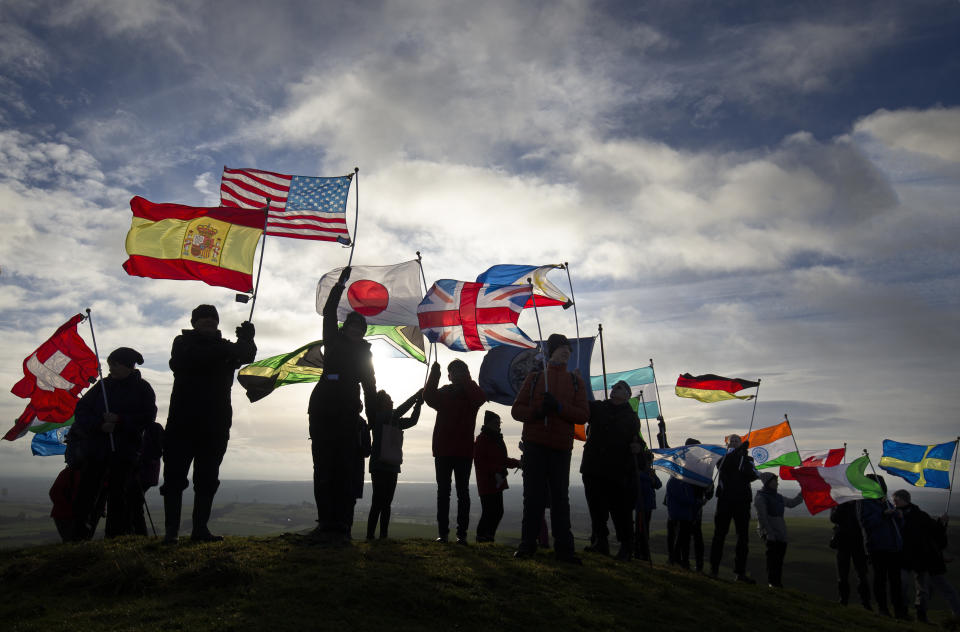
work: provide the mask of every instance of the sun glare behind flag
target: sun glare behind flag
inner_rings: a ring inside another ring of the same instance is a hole
[[[264,212],[218,207],[195,207],[173,204],[156,204],[138,196],[129,202],[134,217],[124,245],[129,256],[122,266],[129,275],[159,279],[198,280],[212,286],[226,287],[242,293],[253,290],[252,268],[258,242],[263,232]]]
[[[710,374],[696,376],[686,373],[679,376],[675,388],[676,396],[686,398],[692,398],[705,403],[710,403],[733,399],[750,400],[756,395],[737,395],[738,391],[759,386],[760,383],[740,378],[728,378]]]
[[[224,167],[221,183],[221,206],[251,209],[264,208],[265,198],[271,199],[266,234],[273,236],[325,241],[336,241],[346,245],[351,243],[346,222],[346,207],[352,175],[337,177],[320,177],[294,176],[253,169],[232,169]]]
[[[883,454],[877,465],[887,472],[903,479],[913,486],[950,489],[949,471],[958,441],[939,444],[925,445],[917,445],[885,439],[883,443]]]

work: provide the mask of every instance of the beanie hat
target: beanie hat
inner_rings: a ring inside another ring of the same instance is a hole
[[[488,410],[484,414],[484,420],[483,424],[485,425],[489,422],[500,422],[501,420],[500,416],[492,411]]]
[[[570,347],[570,343],[566,336],[556,333],[550,335],[547,341],[547,358],[549,359],[559,347],[564,346]]]
[[[219,324],[219,315],[216,308],[212,305],[205,304],[201,304],[194,309],[191,315],[191,324],[194,325],[199,320],[203,318],[215,318]]]
[[[684,445],[686,446],[693,445],[698,445],[702,442],[694,438],[687,438]]]
[[[363,314],[356,311],[351,311],[347,316],[344,322],[344,327],[351,325],[357,325],[361,327],[366,331],[367,325],[367,321]]]
[[[120,347],[111,352],[107,359],[108,363],[113,363],[122,365],[132,369],[136,365],[142,365],[144,360],[141,354],[137,351],[128,347]]]
[[[763,472],[759,474],[760,481],[761,480],[763,485],[766,486],[770,484],[770,482],[777,479],[776,475],[770,472]]]

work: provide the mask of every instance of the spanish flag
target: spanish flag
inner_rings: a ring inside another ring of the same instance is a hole
[[[676,396],[696,399],[702,402],[709,403],[733,399],[751,400],[755,395],[735,395],[741,390],[759,386],[759,382],[750,381],[740,378],[728,378],[710,374],[696,376],[686,373],[678,377],[675,389]]]
[[[138,196],[130,201],[133,216],[125,247],[129,257],[122,266],[129,275],[160,279],[199,280],[213,286],[220,286],[243,292],[252,291],[252,268],[257,245],[264,228],[265,216],[263,211],[217,207],[192,207],[174,204],[156,204]]]

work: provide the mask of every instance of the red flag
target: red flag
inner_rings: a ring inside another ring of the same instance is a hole
[[[24,412],[3,438],[11,441],[19,437],[34,418],[47,422],[60,423],[67,421],[73,414],[80,392],[96,379],[98,372],[98,359],[77,332],[77,324],[83,320],[83,315],[77,314],[61,327],[33,353],[23,361],[24,376],[11,390],[14,395],[31,399]]]
[[[842,463],[845,455],[845,446],[844,448],[823,450],[800,450],[799,455],[801,459],[801,463],[799,467],[816,467],[833,466]],[[781,480],[796,480],[792,471],[794,468],[787,466],[780,466],[780,476]]]

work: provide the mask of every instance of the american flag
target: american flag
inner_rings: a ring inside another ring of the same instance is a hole
[[[441,342],[454,351],[483,350],[502,345],[532,348],[536,345],[517,325],[518,318],[531,294],[530,286],[504,285],[494,285],[443,279],[435,282],[417,308],[420,327],[424,335],[432,342]]]
[[[263,209],[265,198],[270,197],[270,207],[265,233],[269,235],[312,240],[335,241],[345,244],[351,244],[346,222],[346,206],[352,175],[337,177],[317,177],[293,176],[253,169],[232,169],[224,167],[221,183],[221,206],[236,207],[250,209]]]

